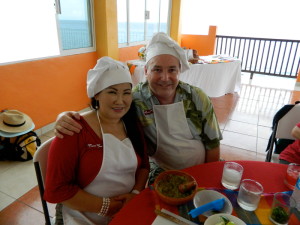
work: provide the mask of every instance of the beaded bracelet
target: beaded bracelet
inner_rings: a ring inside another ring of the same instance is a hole
[[[97,214],[100,216],[104,216],[102,217],[106,216],[107,213],[110,205],[110,199],[105,197],[103,197],[102,200],[103,204],[102,202],[102,206],[100,212]]]
[[[139,191],[135,189],[131,191],[131,193],[136,194],[136,195],[141,193],[139,192],[141,191]]]

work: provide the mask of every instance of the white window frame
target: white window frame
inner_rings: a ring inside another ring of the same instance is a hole
[[[146,23],[147,25],[147,20],[145,17],[144,22],[145,26],[144,29],[144,41],[134,42],[128,42],[130,34],[130,24],[129,17],[130,19],[129,12],[130,14],[129,9],[130,0],[127,0],[126,2],[127,20],[127,42],[125,43],[118,43],[118,48],[127,47],[140,45],[144,45],[147,44],[148,40],[145,40],[146,38],[146,32],[147,28]],[[172,0],[169,0],[169,6],[167,24],[167,34],[170,35],[171,16],[172,4]],[[147,1],[152,1],[150,0],[144,0],[145,2],[145,6],[147,6]],[[145,15],[147,10],[148,9],[145,9]],[[159,28],[160,26],[160,20],[159,22]]]
[[[57,31],[59,43],[60,56],[64,56],[92,52],[96,50],[95,32],[94,19],[95,21],[94,14],[94,1],[92,0],[88,0],[90,5],[90,13],[92,38],[92,47],[83,48],[73,49],[63,50],[62,47],[62,41],[60,32],[59,21],[59,17],[58,19],[60,8],[60,0],[55,0],[56,13],[56,17]]]

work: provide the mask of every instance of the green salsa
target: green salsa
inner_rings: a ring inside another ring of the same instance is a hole
[[[193,190],[188,191],[184,193],[181,193],[179,190],[179,185],[182,184],[186,183],[189,181],[187,177],[178,175],[170,174],[163,178],[165,179],[159,181],[157,185],[157,190],[164,195],[173,198],[183,198],[189,196],[192,192]]]
[[[287,223],[289,219],[289,215],[287,213],[283,208],[279,206],[280,207],[277,207],[273,208],[271,216],[272,219],[277,222],[283,224]]]

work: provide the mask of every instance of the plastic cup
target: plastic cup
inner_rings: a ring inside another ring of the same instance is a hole
[[[288,187],[293,190],[295,186],[296,182],[298,178],[298,174],[300,173],[300,165],[295,163],[290,163],[288,166],[286,173],[286,174],[284,182],[286,185]]]
[[[291,213],[292,208],[295,207],[295,201],[290,195],[282,193],[276,193],[274,196],[271,211],[269,217],[270,221],[277,225],[281,225],[288,224],[288,223]]]
[[[250,211],[255,211],[257,208],[260,201],[261,195],[263,192],[263,186],[258,182],[254,180],[248,179],[244,179],[241,183],[237,199],[239,206],[245,210]]]
[[[222,178],[221,182],[224,187],[228,189],[233,190],[238,189],[238,188],[240,184],[243,172],[243,168],[240,164],[233,162],[227,162],[224,164]]]

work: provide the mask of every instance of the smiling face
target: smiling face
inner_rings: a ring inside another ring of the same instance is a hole
[[[117,120],[122,118],[128,111],[132,102],[132,93],[131,89],[132,87],[130,83],[120,83],[122,84],[113,85],[103,90],[95,96],[95,99],[99,101],[99,105],[100,105],[99,109],[100,117],[112,120]]]
[[[157,97],[161,104],[168,104],[173,103],[174,98],[176,93],[176,88],[179,82],[180,66],[179,60],[175,57],[171,55],[159,55],[154,57],[150,60],[145,68],[145,73],[151,90],[156,97]]]

